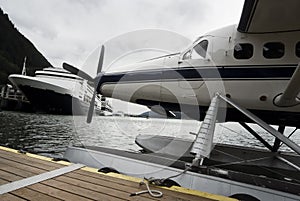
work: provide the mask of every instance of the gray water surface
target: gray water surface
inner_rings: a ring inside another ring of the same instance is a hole
[[[134,142],[136,136],[140,134],[160,135],[173,136],[188,139],[195,139],[189,132],[197,132],[200,126],[199,122],[191,120],[151,119],[124,117],[107,117],[97,116],[93,118],[93,122],[90,124],[85,123],[87,117],[83,116],[67,116],[57,115],[35,114],[2,111],[0,114],[0,145],[10,147],[16,149],[23,149],[35,153],[52,157],[60,157],[69,145],[78,145],[101,146],[131,151],[137,151],[140,149]],[[218,143],[235,144],[250,147],[263,148],[263,145],[259,142],[249,133],[236,123],[217,124],[214,142]],[[272,145],[274,138],[256,126],[253,127]],[[300,145],[300,133],[296,132],[291,138]],[[294,129],[289,127],[286,132],[286,136]],[[289,150],[287,147],[283,146],[282,150]]]

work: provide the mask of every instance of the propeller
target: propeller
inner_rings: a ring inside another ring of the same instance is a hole
[[[103,64],[104,57],[104,53],[105,49],[104,45],[102,45],[100,53],[100,55],[98,63],[97,75],[95,79],[94,80],[94,90],[92,100],[91,100],[89,109],[87,119],[87,123],[91,123],[94,109],[95,104],[95,100],[97,93],[97,89],[100,81],[103,74],[101,72]]]
[[[63,67],[66,71],[67,70],[73,74],[80,76],[82,78],[94,83],[94,89],[92,98],[90,104],[87,117],[87,123],[91,123],[94,109],[96,96],[97,94],[97,89],[100,82],[101,78],[103,75],[103,73],[101,73],[103,64],[105,48],[104,45],[102,45],[100,53],[99,62],[98,60],[97,76],[94,78],[93,78],[86,73],[75,67],[69,64],[65,63],[63,63]]]
[[[92,82],[94,81],[94,79],[86,73],[75,67],[69,64],[65,63],[63,63],[63,68],[68,71],[72,73],[73,74],[77,75],[82,78]]]

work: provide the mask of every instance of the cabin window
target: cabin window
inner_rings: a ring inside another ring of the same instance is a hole
[[[198,44],[194,46],[193,51],[191,57],[193,59],[197,59],[206,58],[206,56],[208,45],[208,40],[204,40],[198,43]]]
[[[252,44],[248,43],[238,43],[240,44],[236,44],[234,48],[234,57],[237,59],[250,59],[253,55],[253,49],[254,49]]]
[[[271,59],[275,59],[280,58],[284,56],[284,44],[280,42],[268,42],[270,43],[266,43],[263,48],[263,56],[266,58]]]
[[[296,45],[296,49],[295,52],[297,57],[300,57],[300,43],[299,41]]]

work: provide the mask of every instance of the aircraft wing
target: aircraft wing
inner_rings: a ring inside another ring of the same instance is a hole
[[[238,31],[245,33],[272,33],[290,31],[300,30],[300,11],[299,13],[300,5],[300,0],[245,0],[245,1],[240,21],[238,25]]]

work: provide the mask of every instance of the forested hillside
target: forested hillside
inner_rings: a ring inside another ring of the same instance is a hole
[[[4,13],[0,7],[0,84],[4,84],[7,83],[7,79],[8,75],[15,73],[20,74],[22,70],[24,58],[26,55],[27,59],[26,66],[28,75],[33,75],[36,70],[51,66],[51,65],[43,55],[36,49],[34,45],[15,28],[13,24],[9,19],[8,15]]]

